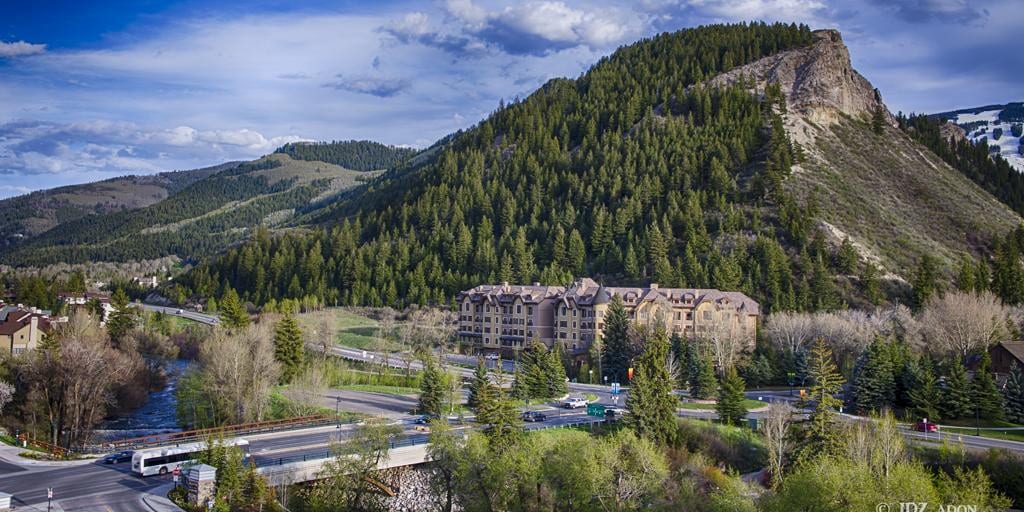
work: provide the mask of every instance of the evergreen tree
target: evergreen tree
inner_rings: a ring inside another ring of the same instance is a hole
[[[842,401],[834,396],[842,390],[843,379],[838,370],[834,361],[832,352],[823,339],[819,338],[811,348],[808,359],[808,376],[811,380],[809,392],[809,399],[817,402],[810,416],[810,424],[806,438],[806,445],[808,450],[830,451],[834,448],[837,441],[837,434],[833,419],[833,410],[841,405]]]
[[[836,254],[836,267],[839,272],[845,274],[852,274],[856,268],[858,260],[858,255],[856,250],[848,237],[845,236]]]
[[[670,337],[670,342],[671,352],[679,368],[676,386],[684,389],[688,388],[689,375],[688,352],[687,345],[678,332],[674,331]]]
[[[604,373],[609,376],[610,382],[616,382],[625,383],[629,366],[633,356],[632,348],[629,338],[630,320],[621,297],[614,294],[607,309],[604,320],[605,324],[602,335],[602,364]]]
[[[223,327],[230,329],[240,329],[245,327],[249,324],[250,320],[248,313],[243,306],[237,293],[234,289],[229,287],[225,292],[220,303],[220,322]]]
[[[747,410],[744,404],[745,398],[745,383],[733,367],[730,367],[722,379],[719,387],[716,408],[720,421],[730,425],[739,424],[747,416]]]
[[[916,365],[913,374],[913,387],[908,389],[909,401],[912,410],[916,416],[934,421],[941,419],[940,412],[942,405],[942,392],[938,385],[931,362],[927,360],[923,360]]]
[[[434,418],[439,418],[443,416],[446,407],[447,385],[447,377],[432,359],[429,359],[424,367],[421,378],[420,391],[418,406],[419,413]]]
[[[966,257],[962,258],[958,274],[955,283],[958,290],[965,292],[972,292],[977,288],[976,277],[976,266]]]
[[[659,444],[666,444],[673,440],[677,434],[676,410],[679,402],[673,392],[673,382],[666,365],[669,349],[668,337],[664,325],[659,323],[651,337],[647,342],[643,353],[638,359],[626,404],[630,414],[626,416],[629,425],[638,435]]]
[[[937,285],[938,272],[934,258],[928,254],[923,254],[920,259],[913,280],[913,297],[915,307],[920,308],[924,306],[928,299],[938,292]]]
[[[854,404],[857,411],[862,414],[866,414],[870,412],[878,412],[893,405],[896,397],[896,387],[894,367],[888,344],[882,338],[876,338],[866,351],[862,354],[858,362],[853,384],[853,389],[855,397]]]
[[[568,391],[568,386],[566,374],[562,359],[561,343],[556,340],[554,349],[547,352],[544,367],[546,386],[546,391],[545,396],[550,398],[564,396]]]
[[[689,376],[689,386],[690,396],[695,399],[705,400],[713,398],[715,394],[716,382],[713,364],[709,355],[699,347],[697,341],[693,341],[687,345],[687,364]]]
[[[968,416],[972,410],[969,395],[970,389],[966,369],[958,358],[954,358],[947,363],[946,373],[942,388],[941,414],[943,418],[950,419],[962,418]]]
[[[876,135],[880,135],[884,134],[884,129],[886,122],[884,111],[884,107],[879,103],[875,108],[872,115],[872,120],[871,124],[872,130]]]
[[[274,335],[275,357],[282,367],[281,380],[282,384],[288,384],[301,372],[304,361],[304,346],[302,333],[294,316],[289,312],[276,324]]]
[[[119,345],[125,336],[137,324],[137,310],[129,304],[129,300],[123,288],[117,288],[111,298],[112,310],[106,324],[107,331],[110,339],[115,345]]]
[[[490,382],[488,372],[484,359],[480,357],[472,379],[469,384],[468,391],[467,405],[471,408],[476,409],[479,405],[481,393],[486,393]]]
[[[970,388],[970,397],[971,403],[981,417],[993,420],[999,420],[1003,419],[1004,406],[1002,396],[997,387],[994,376],[991,370],[991,360],[987,351],[982,351],[977,368],[974,373]]]
[[[1024,423],[1024,373],[1014,360],[1012,364],[1003,393],[1006,406],[1006,416],[1008,420],[1019,424]]]
[[[522,435],[522,424],[519,412],[513,403],[501,388],[490,383],[479,396],[478,400],[476,420],[478,424],[484,425],[484,431],[496,453],[515,444]]]
[[[554,387],[551,381],[554,371],[551,367],[549,352],[545,345],[535,338],[522,353],[518,367],[520,368],[513,383],[514,395],[522,399],[541,399],[553,397],[551,393]],[[561,386],[565,386],[563,368]],[[561,367],[560,361],[557,366]]]
[[[878,305],[882,299],[882,295],[878,275],[878,268],[871,262],[869,261],[864,263],[860,281],[860,285],[861,291],[869,303],[873,305]]]

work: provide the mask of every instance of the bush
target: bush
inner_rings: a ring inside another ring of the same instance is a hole
[[[745,428],[714,424],[697,420],[680,420],[678,433],[681,445],[691,452],[703,454],[717,463],[723,463],[742,474],[763,467],[766,455],[764,444],[760,437],[754,432]]]

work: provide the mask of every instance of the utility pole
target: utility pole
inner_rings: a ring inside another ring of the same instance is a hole
[[[340,396],[336,396],[336,428],[340,430],[340,404],[341,398]]]

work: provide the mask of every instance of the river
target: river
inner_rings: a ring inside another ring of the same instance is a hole
[[[96,437],[103,440],[110,440],[179,431],[176,410],[176,389],[178,378],[194,363],[186,360],[175,359],[169,363],[167,368],[168,374],[166,383],[162,390],[150,392],[147,402],[137,409],[121,417],[108,420],[99,425],[95,433]]]

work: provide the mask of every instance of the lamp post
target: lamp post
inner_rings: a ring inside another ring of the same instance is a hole
[[[588,370],[589,375],[588,379],[588,383],[590,384],[593,384],[593,370],[591,369],[592,370]]]
[[[340,396],[336,396],[336,428],[340,430],[340,404],[341,398]]]

